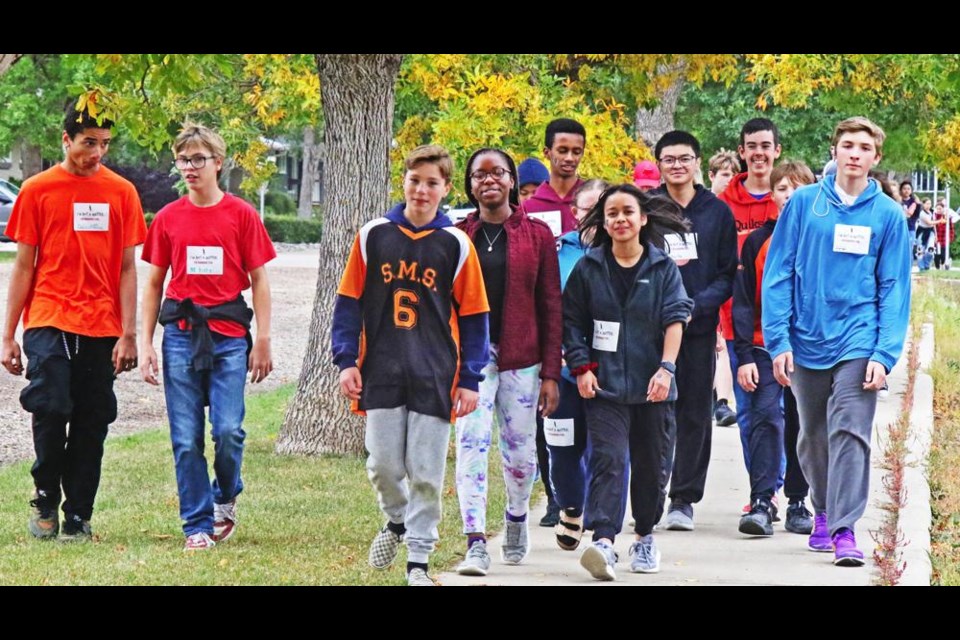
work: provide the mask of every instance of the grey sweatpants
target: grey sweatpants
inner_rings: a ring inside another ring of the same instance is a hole
[[[878,394],[863,389],[868,358],[859,358],[840,362],[829,369],[815,370],[796,365],[792,378],[792,386],[797,402],[800,424],[798,455],[803,473],[809,483],[811,500],[815,512],[826,512],[830,535],[842,528],[855,529],[856,522],[862,517],[868,500],[872,427]]]
[[[404,406],[395,408],[367,410],[367,424],[365,434],[365,445],[369,453],[366,465],[369,479],[377,493],[380,508],[392,523],[405,523],[409,562],[427,563],[438,539],[438,527],[441,517],[441,497],[450,431],[450,421],[410,411]]]

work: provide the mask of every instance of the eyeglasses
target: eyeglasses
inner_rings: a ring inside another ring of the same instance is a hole
[[[692,155],[684,155],[679,157],[667,156],[660,158],[659,162],[666,167],[671,167],[677,164],[684,166],[690,166],[696,159],[696,157]]]
[[[504,178],[504,176],[512,176],[510,170],[502,167],[495,167],[491,172],[480,170],[473,172],[470,176],[473,181],[480,183],[486,180],[488,176],[493,176],[496,180],[500,180]]]
[[[195,169],[201,169],[205,167],[207,160],[211,160],[216,158],[216,156],[206,156],[196,155],[191,157],[180,156],[175,159],[175,166],[179,169],[185,169],[189,166]]]

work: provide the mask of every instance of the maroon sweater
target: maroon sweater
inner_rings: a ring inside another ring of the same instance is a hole
[[[513,207],[514,211],[504,224],[507,247],[506,274],[504,286],[503,316],[499,348],[498,369],[502,371],[526,368],[541,363],[540,378],[559,381],[561,369],[562,322],[560,279],[555,239],[545,223],[527,217],[523,211]],[[478,212],[474,211],[456,226],[464,231],[473,240],[481,225]]]

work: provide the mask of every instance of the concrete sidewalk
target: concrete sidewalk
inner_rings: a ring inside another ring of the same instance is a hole
[[[704,500],[695,506],[696,531],[690,532],[658,530],[654,534],[662,554],[660,574],[630,574],[627,550],[634,536],[626,526],[614,544],[621,558],[616,566],[617,581],[604,583],[594,580],[579,564],[580,553],[590,541],[587,534],[575,552],[562,551],[555,543],[553,529],[535,526],[546,509],[544,502],[531,512],[531,553],[521,566],[507,566],[500,559],[500,534],[488,541],[493,564],[486,577],[467,577],[449,573],[438,574],[442,585],[830,585],[870,585],[876,574],[872,556],[875,544],[870,532],[878,528],[883,514],[879,507],[884,498],[879,465],[881,449],[877,439],[886,440],[886,426],[896,418],[906,380],[905,359],[902,358],[889,377],[890,393],[889,398],[879,400],[874,429],[872,457],[871,492],[866,513],[858,524],[856,532],[858,544],[867,557],[867,564],[859,569],[832,566],[833,553],[813,553],[806,548],[807,536],[787,532],[776,522],[773,538],[750,538],[739,533],[737,529],[741,508],[749,501],[749,484],[743,461],[738,429],[714,427],[712,456]],[[781,515],[785,512],[786,502],[781,493]]]

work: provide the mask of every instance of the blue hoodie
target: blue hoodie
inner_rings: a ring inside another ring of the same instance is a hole
[[[909,320],[911,275],[910,241],[906,222],[898,205],[882,193],[878,183],[873,179],[851,206],[844,206],[836,192],[834,175],[820,182],[797,189],[784,208],[770,242],[762,284],[762,331],[771,358],[792,350],[796,364],[813,369],[828,369],[842,361],[865,357],[882,364],[889,373],[901,354]],[[837,224],[870,229],[869,248],[867,254],[847,253],[833,250]]]
[[[560,267],[561,287],[561,292],[566,285],[567,280],[577,262],[585,255],[589,248],[582,245],[580,239],[579,230],[575,230],[566,233],[558,238],[558,258]]]

